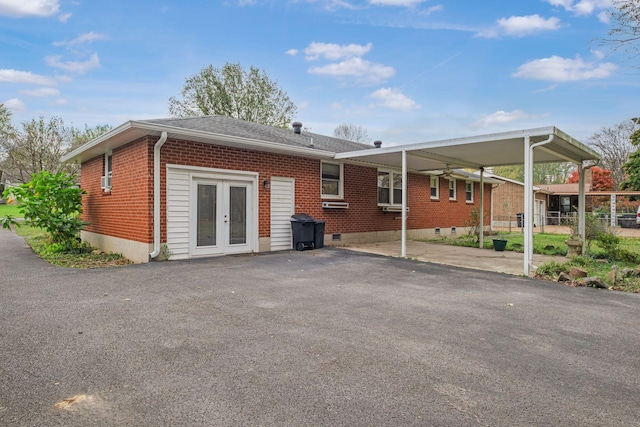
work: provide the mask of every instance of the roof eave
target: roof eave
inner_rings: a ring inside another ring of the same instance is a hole
[[[75,161],[84,161],[96,157],[96,150],[91,150],[101,146],[126,132],[134,130],[143,131],[141,136],[159,136],[163,131],[167,132],[169,138],[178,139],[192,139],[211,144],[224,143],[241,148],[286,154],[310,158],[334,158],[336,153],[307,147],[298,147],[280,143],[214,133],[140,121],[128,121],[122,125],[87,143],[62,157],[62,162]],[[134,138],[130,140],[127,139],[111,145],[108,149],[113,149],[131,142],[138,138]],[[101,151],[106,152],[107,148]]]

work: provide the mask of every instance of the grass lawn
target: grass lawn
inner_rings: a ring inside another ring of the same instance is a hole
[[[0,207],[0,218],[5,217],[8,215],[10,215],[14,217],[20,217],[23,215],[18,211],[19,205],[17,204],[1,204]]]
[[[621,255],[625,253],[630,254],[631,258],[622,256],[614,260],[595,240],[587,250],[587,255],[569,259],[561,258],[557,261],[539,266],[538,272],[543,278],[554,280],[563,272],[569,272],[573,266],[587,271],[588,277],[599,277],[605,282],[609,289],[640,293],[640,239],[631,237],[621,237],[615,253]],[[539,254],[564,256],[567,252],[567,246],[565,242],[570,237],[565,234],[537,233],[533,237],[534,253]],[[510,251],[523,252],[524,244],[524,237],[523,233],[500,232],[496,235],[485,236],[484,249],[493,249],[493,239],[497,238],[508,240],[506,250]],[[463,236],[458,239],[448,241],[453,245],[472,247],[479,247],[474,238]],[[580,281],[576,280],[569,284],[580,287]],[[612,270],[617,272],[614,277]]]

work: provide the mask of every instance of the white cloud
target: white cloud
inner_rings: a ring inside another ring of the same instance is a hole
[[[334,102],[329,105],[329,106],[330,109],[335,110],[341,110],[343,107],[341,103],[339,102]]]
[[[370,94],[369,97],[378,101],[376,105],[381,105],[393,109],[395,109],[408,112],[422,107],[414,101],[403,94],[398,89],[392,88],[381,88]]]
[[[292,56],[296,56],[299,52],[297,49],[293,49],[293,48],[286,51],[285,54]]]
[[[472,128],[484,128],[503,125],[516,121],[520,120],[529,119],[534,117],[518,109],[509,112],[501,110],[495,112],[489,115],[487,115],[473,123]]]
[[[443,11],[444,10],[444,6],[442,5],[435,5],[433,6],[432,6],[423,11],[419,12],[419,14],[428,16],[435,12]]]
[[[40,89],[25,90],[21,90],[20,93],[21,93],[28,96],[37,97],[43,97],[58,96],[60,95],[60,91],[58,89],[54,88],[38,88]]]
[[[65,105],[68,103],[68,100],[63,98],[60,98],[55,101],[55,105],[60,105],[58,106]]]
[[[59,12],[59,0],[0,0],[0,15],[2,15],[16,18],[30,16],[44,17],[54,15]]]
[[[309,73],[314,74],[321,74],[339,77],[354,77],[359,83],[370,84],[376,84],[386,80],[395,74],[395,68],[379,64],[373,63],[358,57],[347,59],[339,63],[330,64],[309,69]]]
[[[20,100],[16,98],[12,98],[5,101],[3,103],[6,108],[13,111],[13,112],[20,111],[25,111],[26,109],[26,104]]]
[[[502,18],[497,21],[497,26],[493,28],[479,32],[475,36],[490,38],[497,37],[501,35],[521,37],[542,31],[552,31],[560,28],[560,19],[553,17],[546,19],[537,14],[526,16],[512,16],[508,18]]]
[[[63,23],[65,23],[71,18],[72,14],[70,13],[64,13],[66,14],[61,14],[58,16],[58,20]]]
[[[508,18],[503,18],[498,20],[498,25],[506,35],[522,36],[539,31],[550,30],[556,30],[560,28],[559,24],[560,20],[555,17],[545,19],[535,13],[534,15],[524,16],[512,16]]]
[[[611,21],[611,17],[608,11],[603,11],[597,14],[599,21],[603,23],[604,24],[609,24]]]
[[[579,1],[571,0],[545,0],[553,6],[561,7],[570,12],[572,12],[576,15],[590,15],[596,11],[605,10],[613,6],[613,0],[577,0]],[[599,19],[603,19],[599,17]]]
[[[61,61],[61,56],[49,56],[45,58],[45,61],[49,66],[62,69],[63,70],[75,74],[84,74],[88,71],[92,69],[100,67],[100,63],[99,59],[98,54],[94,53],[87,61],[83,62],[70,61],[64,62]]]
[[[574,59],[551,56],[553,57],[534,60],[520,66],[517,72],[512,75],[515,77],[554,82],[566,82],[605,78],[610,76],[618,67],[612,63],[592,63],[586,62],[578,56]]]
[[[361,57],[372,49],[372,43],[368,43],[367,45],[351,44],[347,45],[341,45],[330,43],[311,42],[304,50],[306,60],[316,60],[320,58],[324,58],[330,60],[337,60],[343,58]]]
[[[52,45],[57,47],[66,46],[71,46],[79,44],[91,42],[97,40],[102,40],[106,39],[106,35],[96,33],[92,31],[93,32],[85,33],[71,40],[67,41],[61,41],[53,42]]]
[[[55,85],[55,80],[49,77],[35,74],[27,71],[21,71],[10,69],[0,69],[0,82],[19,83],[23,83],[50,86]]]
[[[412,7],[418,5],[426,0],[369,0],[369,3],[373,5],[392,6]]]

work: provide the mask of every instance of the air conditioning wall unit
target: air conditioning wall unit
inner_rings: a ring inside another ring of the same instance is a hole
[[[382,209],[383,212],[402,212],[402,207],[400,206],[383,206]],[[406,209],[406,212],[409,212],[410,208],[408,206]]]
[[[349,207],[349,203],[345,202],[336,202],[324,201],[326,202],[322,202],[322,208],[331,209],[348,209]]]
[[[105,190],[103,191],[108,191],[111,189],[112,183],[112,177],[110,176],[102,176],[101,179],[101,189]]]

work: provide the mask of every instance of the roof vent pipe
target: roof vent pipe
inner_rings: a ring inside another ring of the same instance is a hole
[[[381,148],[382,142],[383,141],[377,140],[373,142],[373,143],[376,149],[377,148]]]
[[[302,129],[302,125],[303,126],[301,122],[293,122],[292,125],[293,128],[295,133],[297,134],[301,134]]]

